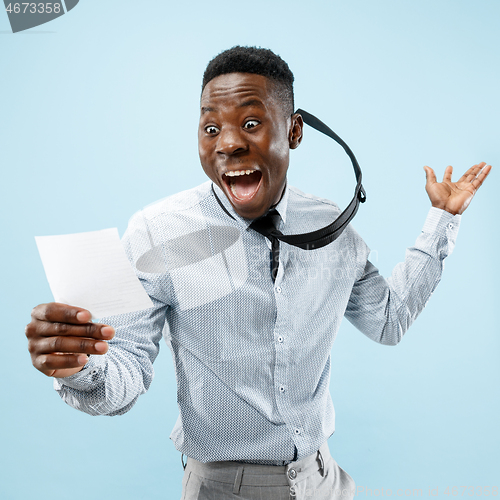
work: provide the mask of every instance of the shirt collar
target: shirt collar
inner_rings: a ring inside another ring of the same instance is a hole
[[[248,228],[253,221],[252,219],[247,219],[242,217],[236,213],[233,207],[220,187],[213,183],[212,184],[213,189],[227,213],[246,228]],[[282,224],[286,224],[286,216],[289,194],[288,184],[287,186],[286,184],[283,195],[279,203],[274,208],[279,214],[282,220]]]

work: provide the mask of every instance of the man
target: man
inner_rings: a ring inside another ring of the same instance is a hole
[[[55,303],[36,306],[26,332],[34,367],[55,379],[55,387],[66,402],[90,414],[118,415],[128,411],[150,384],[162,334],[172,350],[176,372],[180,415],[171,436],[177,449],[188,457],[183,482],[183,499],[231,498],[258,499],[352,498],[354,483],[329,455],[327,440],[334,431],[334,412],[329,390],[331,348],[343,315],[368,336],[379,343],[395,345],[423,308],[440,279],[443,259],[452,251],[461,215],[492,168],[482,163],[470,168],[457,183],[451,182],[452,168],[447,167],[442,184],[437,182],[433,170],[426,166],[426,189],[433,206],[415,245],[386,282],[368,259],[369,249],[349,225],[338,239],[322,248],[307,251],[264,237],[253,222],[265,221],[287,234],[299,234],[326,226],[341,213],[334,203],[302,193],[286,184],[290,150],[300,146],[304,120],[293,112],[293,76],[285,62],[269,50],[237,47],[216,56],[204,73],[198,136],[201,165],[211,181],[148,207],[132,218],[122,242],[154,308],[90,323],[90,313],[80,308]]]

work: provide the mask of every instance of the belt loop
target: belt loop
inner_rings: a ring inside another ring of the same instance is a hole
[[[324,461],[321,453],[318,449],[318,454],[317,459],[319,463],[320,466],[319,471],[322,477],[325,477],[325,470]]]
[[[184,463],[184,454],[181,454],[181,462],[184,470],[186,469],[187,463]]]
[[[233,487],[233,494],[239,494],[241,485],[243,472],[244,468],[242,467],[238,467]]]

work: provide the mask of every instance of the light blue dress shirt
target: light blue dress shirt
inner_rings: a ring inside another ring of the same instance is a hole
[[[92,356],[82,371],[70,377],[55,380],[55,388],[68,404],[92,415],[117,415],[128,411],[149,387],[153,377],[153,365],[163,335],[171,350],[176,374],[179,417],[170,437],[179,451],[202,462],[230,460],[281,464],[294,458],[300,459],[318,450],[334,431],[334,409],[329,390],[331,349],[341,322],[344,316],[368,337],[381,344],[396,345],[423,308],[440,280],[444,259],[452,252],[461,218],[432,207],[415,245],[407,250],[404,262],[397,265],[389,279],[383,278],[368,259],[369,248],[350,225],[337,240],[323,248],[307,251],[280,242],[279,272],[274,284],[270,272],[270,241],[247,226],[252,222],[238,216],[220,189],[207,182],[198,187],[170,197],[145,208],[132,218],[122,241],[129,259],[155,306],[149,310],[99,320],[117,329],[106,355]],[[308,232],[330,224],[341,212],[335,204],[289,187],[277,207],[284,235]],[[215,199],[214,190],[232,218],[228,216]]]

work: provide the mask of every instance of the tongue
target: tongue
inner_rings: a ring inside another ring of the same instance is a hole
[[[241,199],[247,199],[252,197],[256,191],[258,187],[260,178],[255,174],[248,175],[244,175],[236,177],[232,177],[230,186],[232,192],[236,198]]]

